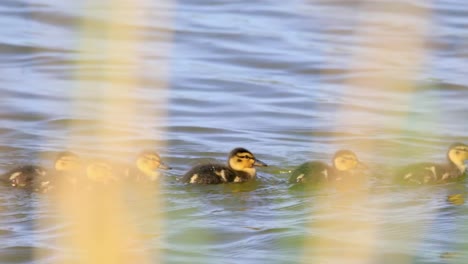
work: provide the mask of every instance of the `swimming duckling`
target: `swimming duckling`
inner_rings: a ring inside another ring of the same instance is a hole
[[[148,151],[144,151],[139,154],[134,167],[129,168],[125,172],[125,178],[134,181],[154,181],[158,180],[161,174],[157,169],[170,170],[171,168],[162,162],[160,156],[156,152]]]
[[[449,148],[447,154],[448,163],[444,164],[439,164],[426,162],[409,165],[399,170],[396,174],[395,181],[399,183],[414,185],[431,184],[443,183],[457,181],[463,179],[466,174],[467,167],[464,163],[468,158],[468,145],[461,143],[454,143]]]
[[[244,182],[256,178],[256,170],[253,166],[268,166],[265,163],[255,158],[255,157],[251,152],[244,148],[235,148],[229,153],[227,166],[219,164],[202,164],[194,167],[186,173],[182,179],[182,181],[186,183],[207,184],[218,184],[232,182]]]
[[[23,165],[10,170],[0,176],[2,182],[13,187],[39,191],[40,190],[50,184],[50,182],[47,176],[47,170],[41,166],[33,165]]]
[[[55,161],[53,170],[48,170],[43,167],[35,165],[25,165],[14,168],[1,176],[2,181],[14,187],[28,189],[45,192],[53,188],[54,182],[61,177],[74,171],[79,167],[79,160],[78,156],[70,152],[66,151],[58,154],[56,161]]]
[[[65,151],[59,153],[54,163],[54,170],[51,174],[53,175],[53,180],[58,181],[63,181],[68,182],[76,185],[79,179],[84,176],[83,165],[81,160],[79,156],[69,151]]]
[[[320,161],[311,161],[302,164],[293,171],[289,179],[289,183],[325,184],[323,183],[338,181],[354,175],[358,171],[366,168],[366,166],[358,160],[356,154],[349,150],[339,150],[334,155],[332,159],[332,166]]]
[[[90,184],[102,184],[106,185],[111,183],[117,181],[117,179],[114,175],[114,173],[111,165],[108,163],[104,161],[100,160],[98,160],[90,162],[86,168],[86,172],[87,178]]]

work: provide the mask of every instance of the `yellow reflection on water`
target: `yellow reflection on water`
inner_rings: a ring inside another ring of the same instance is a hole
[[[140,145],[132,144],[132,140],[135,136],[147,139],[156,138],[155,143],[161,140],[156,137],[165,131],[156,131],[150,122],[163,120],[166,115],[166,100],[164,91],[167,87],[168,50],[160,46],[170,42],[170,33],[165,34],[166,39],[161,39],[160,45],[154,46],[148,59],[148,48],[156,43],[148,43],[146,37],[152,30],[145,25],[170,25],[170,17],[156,17],[147,7],[156,3],[143,0],[109,0],[97,2],[89,1],[82,4],[83,18],[77,30],[77,37],[79,44],[74,74],[76,86],[62,89],[74,89],[72,107],[75,114],[69,126],[71,132],[66,150],[76,151],[88,164],[97,158],[110,165],[114,178],[120,178],[124,167],[116,164],[123,161],[133,162],[135,154],[142,150]],[[52,263],[141,263],[153,263],[159,259],[158,252],[154,250],[155,237],[159,236],[161,220],[158,213],[161,206],[158,183],[126,186],[120,181],[110,183],[76,187],[70,184],[61,184],[59,190],[47,197],[58,212],[51,220],[41,220],[41,230],[59,226],[64,226],[55,242],[64,254],[52,258]],[[148,107],[144,97],[145,91],[156,94],[151,103],[158,107]],[[155,144],[144,148],[156,151],[162,150],[164,146]],[[86,123],[77,121],[84,119],[97,120],[91,129]],[[39,259],[44,256],[46,252],[36,252]],[[140,219],[154,217],[146,224]],[[166,2],[161,6],[170,8],[170,2]],[[151,251],[147,250],[150,242],[152,243]],[[93,116],[85,116],[91,112]],[[85,172],[81,176],[86,177]]]
[[[391,134],[404,131],[408,122],[417,78],[424,60],[424,46],[429,14],[427,9],[411,4],[409,0],[405,2],[381,1],[360,1],[346,4],[343,0],[342,5],[357,5],[349,11],[366,14],[359,17],[354,38],[358,43],[352,58],[349,74],[350,78],[346,81],[346,90],[342,99],[346,106],[339,109],[335,123],[337,129],[347,132],[368,133],[368,137],[356,137],[344,143],[353,150],[363,162],[372,157],[372,160],[384,160],[389,153],[375,145],[376,133]],[[306,240],[302,263],[376,263],[374,257],[379,250],[379,223],[383,216],[378,214],[383,208],[374,208],[366,210],[371,197],[366,189],[352,189],[350,184],[349,190],[338,190],[338,196],[317,197],[316,204],[327,204],[313,216],[309,226],[312,235]],[[364,104],[373,101],[380,104],[380,110],[395,104],[397,115],[393,124],[385,124],[377,120],[356,113],[363,110],[358,108],[368,106],[355,104],[360,101]],[[400,96],[397,102],[389,102],[385,96],[397,90]],[[410,257],[400,256],[394,263],[412,263]],[[384,129],[396,129],[390,132]],[[379,90],[374,95],[373,90]]]

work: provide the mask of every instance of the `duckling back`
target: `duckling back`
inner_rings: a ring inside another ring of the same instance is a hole
[[[201,164],[203,165],[198,165],[194,167],[185,174],[182,179],[182,182],[186,183],[209,184],[220,184],[230,182],[234,182],[236,178],[236,172],[228,167],[223,165],[215,164]]]
[[[409,165],[400,169],[395,173],[394,182],[399,184],[410,185],[424,185],[437,184],[449,182],[459,181],[466,178],[466,173],[462,173],[457,167],[446,164],[422,163],[415,164]]]
[[[34,165],[25,165],[14,168],[0,176],[0,180],[7,185],[18,188],[29,189],[27,190],[43,191],[47,190],[50,184],[50,179],[47,174],[48,173],[46,169],[42,167]]]
[[[312,161],[310,162],[306,162],[297,167],[291,174],[289,179],[289,183],[297,183],[318,184],[325,183],[329,181],[332,176],[333,178],[332,168],[323,162],[317,161]]]
[[[127,181],[128,182],[135,182],[133,183],[140,182],[149,182],[158,181],[162,175],[163,174],[157,171],[152,172],[151,174],[142,172],[142,171],[135,167],[131,167],[126,169],[123,171],[123,180]]]
[[[91,190],[99,190],[103,187],[112,185],[118,182],[118,177],[116,177],[114,170],[112,166],[109,162],[103,160],[94,160],[89,162],[86,168],[86,174],[87,178],[85,183],[86,189]]]

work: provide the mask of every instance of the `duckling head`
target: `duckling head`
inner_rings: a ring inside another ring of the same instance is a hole
[[[115,180],[112,169],[111,165],[104,161],[94,161],[90,163],[89,164],[86,169],[86,172],[88,179],[94,182],[101,183],[108,183]]]
[[[365,169],[367,168],[364,164],[359,161],[355,153],[349,150],[340,150],[335,153],[335,154],[332,160],[332,163],[334,167],[335,168],[339,171],[350,171],[356,169]]]
[[[81,166],[82,165],[81,160],[78,155],[68,151],[63,151],[65,152],[60,152],[57,156],[54,165],[55,170],[59,172],[66,172],[77,171]]]
[[[155,152],[149,151],[143,151],[138,157],[136,161],[136,165],[139,171],[140,171],[144,174],[151,177],[159,175],[156,171],[157,169],[170,170],[171,168],[162,162],[159,155]]]
[[[450,146],[447,154],[448,160],[457,166],[460,170],[463,173],[466,169],[465,161],[468,160],[468,145],[461,143],[455,143]]]
[[[244,148],[235,148],[230,152],[228,160],[229,167],[237,171],[242,171],[247,173],[254,178],[256,171],[255,166],[263,167],[267,167],[267,164],[255,158],[255,157],[251,152]]]

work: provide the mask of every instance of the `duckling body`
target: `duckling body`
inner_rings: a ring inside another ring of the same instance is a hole
[[[236,171],[235,171],[227,166],[219,164],[202,164],[194,167],[184,175],[183,182],[189,183],[208,184],[219,184],[223,183],[234,182],[237,175]]]
[[[289,183],[302,183],[319,184],[331,181],[336,179],[336,172],[334,168],[323,162],[317,161],[311,161],[302,164],[295,169],[292,173],[289,179]]]
[[[106,161],[102,160],[95,160],[88,163],[86,169],[87,183],[89,186],[94,185],[96,186],[101,185],[107,185],[118,181],[118,177],[115,177],[113,169],[110,163]]]
[[[116,176],[114,169],[110,162],[100,159],[94,159],[88,161],[85,167],[85,176],[79,183],[79,188],[86,191],[95,192],[104,191],[114,189],[120,182],[121,178]]]
[[[419,185],[426,184],[435,184],[440,183],[451,182],[461,180],[462,173],[457,167],[447,164],[439,164],[431,163],[425,162],[427,163],[420,163],[409,165],[405,167],[398,172],[398,176],[397,180],[399,183]]]
[[[352,177],[355,173],[357,169],[364,169],[365,167],[357,158],[357,157],[352,151],[346,150],[341,150],[336,152],[332,160],[332,166],[320,161],[314,161],[306,162],[298,166],[291,174],[288,182],[294,184],[296,183],[311,184],[323,184],[336,181],[347,178]]]
[[[268,166],[265,163],[255,158],[255,157],[251,152],[244,148],[235,148],[229,153],[227,166],[220,164],[204,164],[198,165],[189,170],[182,178],[182,182],[196,184],[218,184],[236,182],[245,182],[254,179],[256,176],[256,171],[255,166]]]
[[[138,182],[152,181],[156,181],[160,178],[161,174],[158,169],[166,170],[170,170],[171,168],[162,162],[160,156],[156,152],[148,151],[144,151],[139,154],[136,160],[135,165],[127,169],[124,173],[124,178],[131,181]]]
[[[426,185],[444,183],[458,181],[464,179],[466,176],[466,166],[464,163],[468,158],[468,145],[461,143],[455,143],[450,146],[447,155],[448,162],[444,164],[425,162],[408,165],[400,169],[396,174],[395,181],[400,184],[417,185]]]
[[[23,165],[12,169],[5,173],[0,176],[0,181],[8,185],[13,187],[26,189],[31,190],[36,190],[38,191],[50,184],[50,179],[47,175],[47,170],[41,166],[33,165]]]
[[[79,166],[79,160],[78,156],[70,152],[66,151],[58,154],[54,164],[54,168],[49,170],[43,167],[35,165],[23,165],[15,168],[0,176],[1,181],[13,187],[43,192],[46,192],[54,188],[60,182],[68,177],[71,173],[76,171]]]
[[[56,159],[54,163],[54,169],[50,173],[50,175],[54,185],[61,184],[68,184],[77,185],[84,180],[85,176],[85,172],[83,167],[83,163],[80,157],[74,153],[67,151],[59,152]]]

